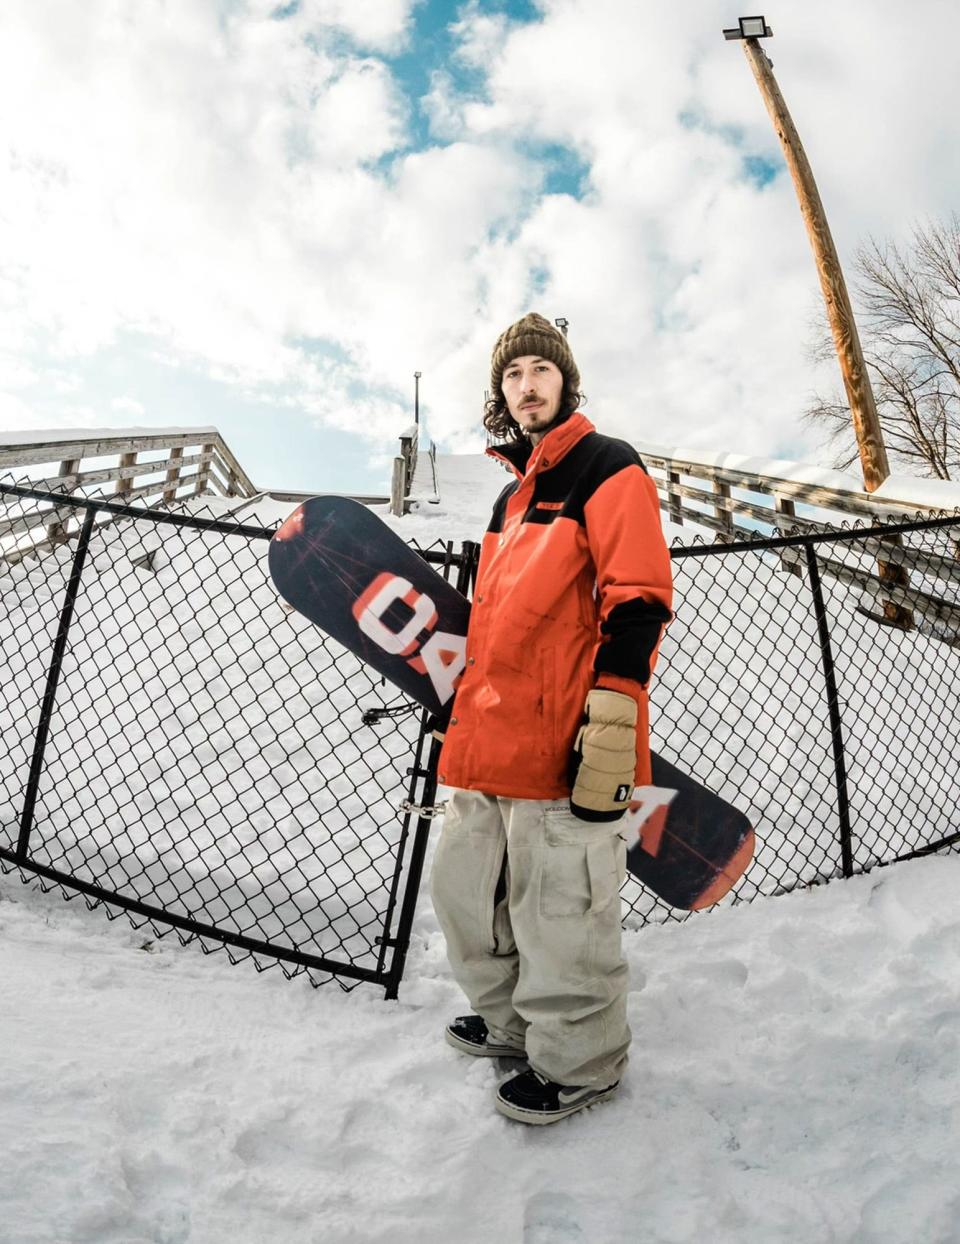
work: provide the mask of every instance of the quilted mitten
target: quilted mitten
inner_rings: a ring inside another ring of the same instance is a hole
[[[586,821],[615,821],[623,815],[633,794],[636,763],[636,739],[637,703],[630,695],[595,687],[587,696],[584,721],[575,740],[570,770],[571,786],[570,808],[575,815]]]

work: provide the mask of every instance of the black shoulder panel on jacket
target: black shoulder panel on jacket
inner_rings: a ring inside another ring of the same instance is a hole
[[[502,533],[507,502],[519,486],[520,480],[514,480],[506,486],[498,497],[494,505],[491,519],[487,529],[489,533]]]
[[[605,481],[627,467],[636,465],[645,470],[642,462],[635,449],[626,442],[592,431],[582,438],[555,466],[538,473],[533,497],[523,520],[529,522],[549,522],[558,517],[572,518],[583,526],[585,505]]]

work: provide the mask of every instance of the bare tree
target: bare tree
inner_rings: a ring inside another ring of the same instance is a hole
[[[914,226],[911,242],[904,252],[894,243],[871,240],[856,252],[854,287],[863,352],[873,386],[878,413],[889,457],[917,474],[944,479],[960,478],[960,218],[955,213],[947,224],[931,223]],[[837,465],[844,469],[858,460],[849,407],[838,392],[825,398],[817,394],[804,419],[826,429],[838,451]],[[820,362],[832,356],[833,344],[824,321],[815,327],[809,354]]]

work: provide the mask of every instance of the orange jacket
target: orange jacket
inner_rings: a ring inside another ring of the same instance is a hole
[[[524,442],[487,450],[512,468],[517,477],[500,495],[482,545],[466,648],[467,664],[455,698],[438,768],[441,783],[495,795],[543,800],[566,797],[571,792],[566,770],[588,692],[597,685],[633,695],[638,704],[637,784],[650,783],[647,688],[664,626],[671,616],[672,585],[670,560],[661,528],[657,491],[632,446],[599,434],[582,413],[577,412],[545,435],[535,448]]]

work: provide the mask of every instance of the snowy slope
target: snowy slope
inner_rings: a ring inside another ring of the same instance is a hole
[[[386,1004],[370,989],[350,993],[255,974],[169,942],[150,942],[127,927],[0,877],[0,1024],[3,1160],[0,1164],[0,1240],[5,1244],[658,1244],[952,1244],[960,1238],[955,1150],[960,1091],[960,912],[960,859],[947,857],[906,864],[865,877],[626,936],[632,983],[628,1011],[636,1039],[621,1097],[551,1129],[526,1129],[494,1113],[492,1099],[501,1068],[454,1053],[441,1039],[444,1022],[463,1010],[428,903],[421,904],[406,984],[398,1004]]]

